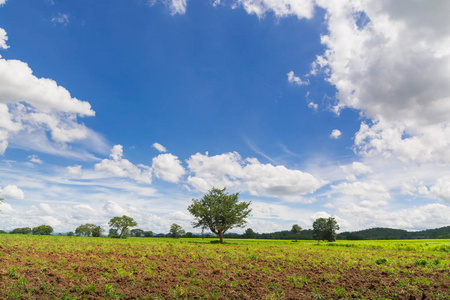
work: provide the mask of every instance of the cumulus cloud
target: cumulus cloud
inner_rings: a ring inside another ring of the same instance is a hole
[[[331,138],[338,139],[341,135],[342,134],[340,130],[336,129],[332,130],[332,131],[330,135]]]
[[[96,139],[96,134],[77,121],[77,116],[94,116],[95,114],[88,102],[81,101],[71,96],[69,92],[51,79],[35,77],[32,71],[26,63],[16,60],[8,60],[0,58],[0,154],[4,153],[11,139],[26,130],[28,136],[47,138],[45,134],[39,136],[39,132],[49,131],[53,140],[62,145],[66,143],[92,138]],[[27,145],[37,149],[37,145],[43,144],[34,142]]]
[[[188,177],[187,182],[196,189],[202,191],[206,191],[213,187],[223,188],[221,187],[244,189],[254,196],[293,196],[306,194],[314,192],[326,183],[305,172],[289,169],[283,166],[276,166],[269,164],[263,164],[254,158],[249,158],[244,161],[236,151],[219,155],[211,156],[198,153],[190,157],[187,161],[189,170],[195,175]]]
[[[341,166],[340,167],[347,175],[346,179],[349,181],[355,181],[357,176],[368,174],[373,172],[372,168],[360,162],[353,162],[352,164]]]
[[[160,144],[155,142],[155,143],[151,146],[160,152],[167,152],[167,150],[164,146]]]
[[[287,73],[288,81],[289,83],[294,84],[300,86],[305,85],[309,85],[309,81],[308,80],[304,81],[299,77],[294,75],[294,73],[293,71],[289,71],[291,72]]]
[[[234,7],[242,6],[249,14],[254,14],[260,18],[264,17],[267,13],[272,12],[275,16],[280,17],[296,16],[299,19],[305,18],[309,19],[313,17],[314,11],[314,0],[235,0],[233,6]]]
[[[1,194],[3,198],[10,199],[22,200],[26,198],[25,197],[24,193],[21,189],[14,185],[8,185],[1,189],[0,187],[0,194]]]
[[[118,177],[123,177],[132,179],[139,183],[150,184],[152,180],[151,168],[147,166],[141,164],[137,166],[131,163],[129,160],[122,158],[123,154],[123,145],[116,145],[111,150],[110,159],[104,159],[99,163],[95,165],[95,170],[107,172],[112,174]]]
[[[68,14],[58,13],[59,14],[51,19],[51,20],[53,23],[57,23],[65,26],[70,23],[69,19],[69,15]]]
[[[450,203],[450,176],[445,176],[438,179],[437,180],[436,184],[431,187],[430,190],[431,195],[438,199],[442,200],[448,203]]]
[[[337,88],[338,103],[334,108],[336,112],[348,107],[360,110],[371,121],[362,123],[361,128],[355,138],[355,151],[365,155],[381,155],[387,157],[396,157],[402,160],[450,162],[450,129],[448,122],[450,114],[450,20],[447,16],[450,12],[450,3],[442,1],[435,5],[419,1],[342,1],[338,3],[326,1],[317,1],[327,12],[328,33],[321,39],[326,48],[324,54],[319,56],[313,65],[313,74],[323,73],[329,82]]]
[[[364,182],[359,181],[350,183],[345,182],[340,184],[331,186],[333,190],[338,192],[342,194],[346,197],[354,197],[362,201],[359,204],[365,207],[376,207],[383,206],[387,205],[387,200],[391,199],[391,196],[388,190],[381,182],[373,180],[374,181]]]
[[[185,174],[185,170],[184,170],[178,157],[171,154],[161,154],[153,158],[152,163],[152,168],[155,175],[159,178],[166,181],[175,183],[179,182],[181,176]]]
[[[6,43],[7,39],[8,41],[7,32],[2,28],[0,28],[0,49],[8,49],[9,47]],[[2,4],[0,1],[0,5]]]

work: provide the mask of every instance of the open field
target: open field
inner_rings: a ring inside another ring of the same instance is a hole
[[[226,240],[227,245],[212,244],[206,239],[182,239],[130,238],[125,240],[80,237],[11,235],[0,235],[0,298],[37,299],[135,299],[228,299],[337,299],[341,298],[378,299],[450,299],[450,240],[352,241],[339,241],[331,244],[308,241],[298,241]]]

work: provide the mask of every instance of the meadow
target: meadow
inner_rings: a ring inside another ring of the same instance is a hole
[[[122,239],[56,236],[39,236],[3,234],[0,238],[0,298],[9,299],[325,299],[450,299],[450,240],[350,241],[340,241],[329,243],[312,241],[246,240],[227,239],[223,245],[211,243],[211,239],[132,238]]]

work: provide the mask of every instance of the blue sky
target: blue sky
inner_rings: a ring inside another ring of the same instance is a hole
[[[0,225],[2,229],[50,224],[58,231],[69,231],[84,223],[94,223],[106,228],[109,218],[124,214],[134,217],[143,229],[166,233],[174,221],[190,232],[192,218],[186,210],[191,198],[199,198],[212,187],[226,187],[231,192],[240,192],[241,200],[252,201],[253,212],[248,224],[256,232],[289,229],[295,222],[308,229],[317,217],[336,217],[343,231],[375,227],[390,227],[416,230],[450,225],[450,177],[448,167],[450,160],[450,43],[449,4],[437,0],[434,6],[418,0],[412,4],[407,1],[343,1],[336,3],[316,0],[114,1],[0,0],[0,192],[4,200],[1,206]]]

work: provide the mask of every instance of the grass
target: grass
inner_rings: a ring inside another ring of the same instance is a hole
[[[450,293],[450,267],[449,240],[365,241],[339,241],[332,243],[309,241],[249,240],[227,239],[224,245],[210,243],[213,239],[130,238],[125,240],[98,238],[49,236],[0,235],[1,252],[0,259],[0,298],[26,299],[41,298],[70,299],[94,297],[112,299],[132,298],[151,299],[203,298],[208,299],[240,298],[281,299],[303,297],[309,299],[360,298],[377,299],[403,299],[412,296],[421,297],[423,292],[431,299],[441,299]]]

